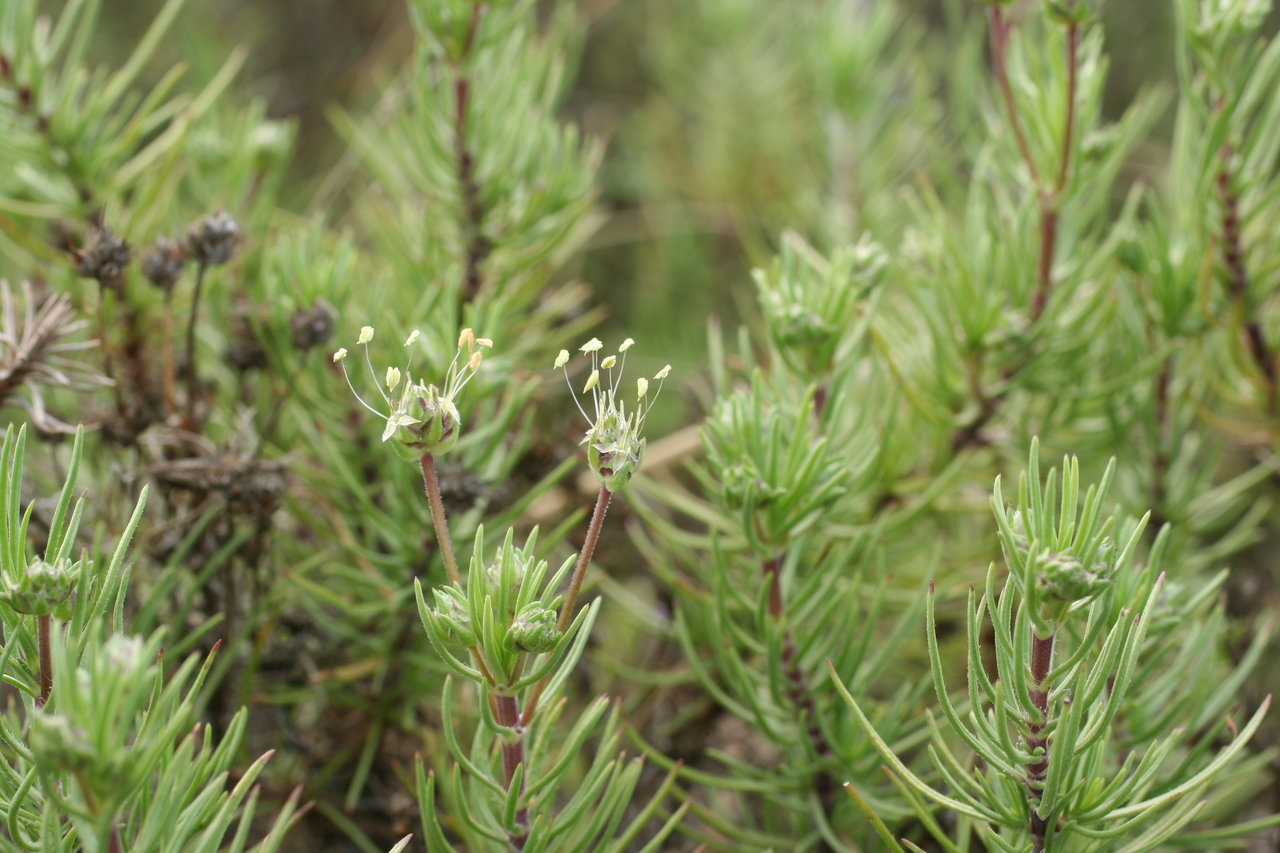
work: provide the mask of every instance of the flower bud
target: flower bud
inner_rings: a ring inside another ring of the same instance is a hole
[[[28,740],[37,764],[56,774],[79,773],[94,766],[98,755],[90,741],[88,731],[74,724],[66,715],[39,713],[31,716]]]
[[[1039,562],[1038,583],[1047,597],[1066,602],[1082,601],[1093,597],[1103,591],[1112,581],[1107,575],[1110,565],[1106,557],[1110,552],[1110,547],[1104,547],[1101,558],[1088,567],[1074,554],[1049,554]]]
[[[53,615],[61,619],[69,618],[71,601],[79,578],[81,564],[62,561],[55,565],[38,559],[30,562],[18,579],[6,579],[0,587],[0,598],[19,614],[41,616]]]
[[[509,645],[521,651],[537,654],[552,651],[560,641],[561,633],[557,626],[558,617],[555,610],[538,606],[531,606],[520,613],[507,631],[506,640]]]
[[[435,588],[433,592],[437,603],[432,612],[434,620],[442,635],[448,640],[464,646],[472,646],[478,641],[465,605],[458,597],[462,594],[454,588]]]

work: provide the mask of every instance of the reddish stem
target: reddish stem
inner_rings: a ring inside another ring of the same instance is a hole
[[[1039,719],[1029,723],[1030,734],[1026,741],[1029,751],[1043,750],[1040,757],[1035,763],[1028,766],[1026,782],[1030,796],[1028,804],[1030,814],[1029,831],[1034,844],[1034,853],[1042,853],[1047,827],[1045,819],[1039,816],[1036,811],[1047,774],[1049,757],[1047,737],[1043,733],[1048,721],[1048,686],[1046,682],[1051,667],[1054,644],[1054,635],[1043,638],[1033,634],[1030,671],[1032,687],[1030,693],[1030,699],[1039,713]]]
[[[51,646],[51,617],[46,614],[37,616],[39,668],[38,675],[39,695],[36,699],[36,707],[43,707],[47,702],[51,693],[53,682],[53,676]]]

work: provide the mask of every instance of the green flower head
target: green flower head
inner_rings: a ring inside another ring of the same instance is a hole
[[[332,359],[342,365],[344,375],[352,392],[363,406],[387,422],[381,437],[383,442],[394,440],[395,449],[405,460],[416,461],[428,453],[439,455],[453,447],[460,433],[461,419],[454,399],[476,373],[486,350],[494,345],[490,339],[477,337],[470,328],[464,329],[460,335],[455,355],[447,370],[443,389],[413,379],[411,372],[413,348],[421,334],[415,329],[403,344],[410,353],[404,368],[388,367],[380,379],[368,353],[368,345],[375,333],[372,326],[364,326],[357,341],[364,351],[364,361],[384,403],[391,410],[386,414],[364,400],[355,389],[345,366],[348,350],[340,347]]]
[[[645,447],[645,440],[642,436],[644,421],[671,369],[670,365],[665,366],[652,377],[659,384],[651,399],[649,392],[651,380],[642,377],[637,380],[635,400],[629,412],[627,403],[619,392],[627,352],[634,343],[633,338],[624,339],[617,353],[600,358],[598,354],[604,344],[597,338],[593,338],[578,349],[591,360],[591,369],[581,393],[591,395],[594,416],[575,399],[575,403],[590,426],[582,442],[587,448],[589,465],[610,492],[616,492],[624,486],[639,468]],[[574,390],[567,367],[570,356],[567,350],[561,350],[553,367],[563,370],[572,394]]]

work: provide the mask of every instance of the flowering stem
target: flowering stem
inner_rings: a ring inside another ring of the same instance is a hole
[[[438,544],[450,581],[461,588],[461,578],[446,521],[434,459],[432,453],[426,453],[421,458],[420,462],[426,494],[429,501]]]
[[[595,550],[612,495],[608,488],[602,484],[599,491],[584,543],[570,581],[570,586],[561,610],[557,626],[558,631],[563,634],[571,623],[582,583]]]
[[[51,617],[46,614],[37,616],[39,667],[38,675],[39,695],[36,699],[36,707],[42,707],[46,704],[51,693],[53,678],[51,644]]]
[[[600,489],[581,552],[572,575],[569,589],[562,607],[557,626],[559,632],[563,634],[568,628],[571,622],[582,583],[596,547],[612,493],[603,483]],[[521,728],[527,726],[535,713],[542,693],[550,677],[545,677],[536,684],[520,719]]]
[[[123,849],[119,826],[118,824],[113,823],[110,832],[109,836],[107,853],[123,853]]]

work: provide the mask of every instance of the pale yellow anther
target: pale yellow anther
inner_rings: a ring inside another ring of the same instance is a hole
[[[480,364],[483,356],[483,350],[477,350],[471,354],[469,362],[469,369],[475,371]]]
[[[583,389],[583,393],[586,393],[595,388],[599,380],[599,370],[593,370],[588,379]]]
[[[401,371],[395,367],[388,367],[386,373],[385,381],[389,390],[392,390],[399,385],[401,378]]]
[[[460,350],[466,347],[469,353],[474,350],[475,340],[475,336],[471,328],[464,328],[460,334],[457,345]]]
[[[558,369],[563,367],[569,360],[569,351],[562,349],[557,356],[552,369]]]
[[[489,348],[493,348],[493,343],[492,339],[488,338],[476,338],[476,344],[482,347]]]
[[[593,338],[580,347],[580,351],[587,354],[595,352],[599,350],[603,347],[603,343],[597,338]]]
[[[405,341],[404,346],[408,347],[418,340],[420,336],[420,331],[415,328],[409,335]]]
[[[341,361],[347,357],[349,351],[345,348],[339,348],[333,355],[333,362],[336,363]]]
[[[625,352],[635,343],[634,339],[627,337],[622,343],[619,347],[619,352]]]
[[[617,362],[617,356],[611,355],[604,358],[601,362],[601,368],[606,369],[611,369]]]
[[[658,380],[665,379],[669,374],[672,368],[670,364],[666,364],[661,370],[656,373],[654,378]]]
[[[374,335],[374,327],[365,325],[361,328],[357,343],[363,345],[371,341]]]
[[[637,399],[643,399],[647,394],[649,381],[642,377],[637,380]]]

